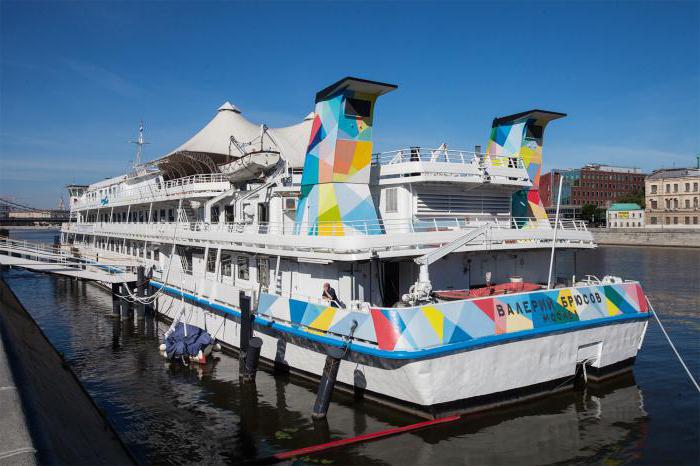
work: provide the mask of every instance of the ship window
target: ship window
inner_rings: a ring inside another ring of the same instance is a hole
[[[219,221],[220,211],[220,207],[218,206],[212,206],[211,209],[211,223],[218,223]]]
[[[267,257],[263,258],[257,258],[257,278],[259,284],[265,286],[269,286],[269,261]]]
[[[183,253],[183,262],[184,272],[188,274],[192,274],[192,251],[189,247],[185,247]]]
[[[388,188],[386,191],[386,204],[385,209],[386,213],[398,213],[398,188]]]
[[[216,266],[216,250],[209,249],[207,257],[206,271],[211,273],[215,272]]]
[[[249,258],[245,256],[238,256],[237,263],[238,267],[238,271],[237,278],[243,280],[249,280]]]
[[[233,223],[235,219],[234,211],[234,207],[229,205],[228,205],[224,207],[225,215],[225,222],[229,223]]]
[[[230,277],[232,274],[232,258],[231,254],[227,253],[222,253],[221,260],[221,272],[223,276]]]
[[[369,118],[371,110],[371,102],[366,100],[357,99],[351,98],[346,98],[345,105],[345,115],[348,116],[363,118]]]
[[[161,209],[160,212],[160,220],[161,222],[165,222],[166,220],[166,213],[165,209]]]

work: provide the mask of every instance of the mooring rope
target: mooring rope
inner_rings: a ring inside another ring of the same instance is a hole
[[[695,387],[698,392],[700,392],[700,386],[694,377],[673,343],[671,339],[660,320],[652,305],[648,298],[646,298],[648,304],[651,311],[654,316],[671,348],[675,354],[677,358],[686,372],[689,378]]]

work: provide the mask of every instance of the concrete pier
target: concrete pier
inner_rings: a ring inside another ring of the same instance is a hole
[[[36,452],[29,430],[28,423],[23,410],[20,396],[10,368],[2,337],[0,335],[0,413],[3,413],[0,417],[0,465],[37,465]]]

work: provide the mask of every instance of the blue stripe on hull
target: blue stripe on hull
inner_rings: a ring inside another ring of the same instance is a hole
[[[623,314],[602,318],[558,324],[555,328],[547,328],[526,330],[515,333],[487,336],[461,342],[412,351],[389,351],[356,343],[349,343],[350,351],[380,358],[399,360],[431,358],[464,350],[474,349],[487,346],[491,346],[544,336],[634,321],[643,321],[650,318],[650,313],[639,313],[637,314]],[[330,346],[345,347],[345,340],[313,334],[302,329],[285,325],[257,316],[254,323],[260,326],[269,328]],[[162,288],[167,292],[174,295],[181,296],[195,303],[212,308],[226,314],[240,317],[240,312],[230,307],[208,301],[177,289],[151,280],[151,285],[157,288]]]

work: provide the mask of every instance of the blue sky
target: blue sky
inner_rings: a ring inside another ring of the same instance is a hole
[[[452,2],[446,3],[400,2],[248,2],[238,3],[130,2],[1,2],[0,12],[0,195],[14,195],[16,200],[38,206],[54,207],[68,182],[88,183],[123,172],[134,157],[133,139],[140,119],[145,119],[147,135],[146,159],[154,158],[179,145],[204,125],[226,99],[236,104],[249,119],[273,126],[293,124],[313,109],[314,92],[348,74],[398,84],[399,90],[381,99],[375,118],[375,150],[385,150],[412,145],[436,146],[445,141],[452,148],[467,148],[486,143],[492,118],[536,107],[570,114],[548,126],[544,148],[545,168],[575,166],[588,162],[638,166],[648,171],[663,166],[690,166],[700,149],[700,2]]]

